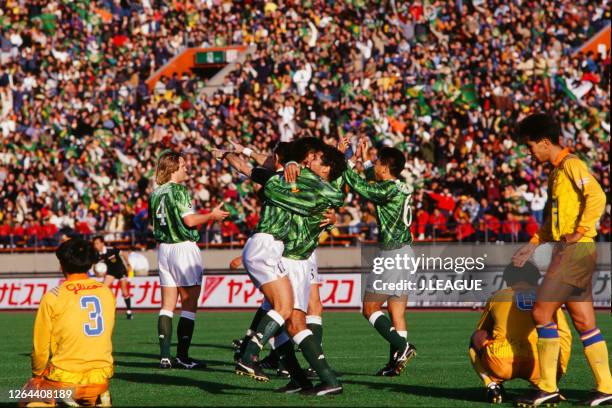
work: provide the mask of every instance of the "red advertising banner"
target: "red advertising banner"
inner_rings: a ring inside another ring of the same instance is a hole
[[[264,298],[251,281],[247,275],[205,275],[198,306],[205,308],[251,308],[258,307]],[[0,309],[36,309],[45,293],[63,282],[64,278],[24,278],[22,279],[0,279]],[[359,274],[346,274],[321,274],[322,281],[320,291],[322,302],[325,307],[336,308],[359,307],[361,303],[360,298],[361,279]],[[161,304],[161,290],[158,277],[136,277],[129,280],[129,289],[132,296],[132,308],[158,308]],[[118,281],[115,279],[111,288],[117,299],[117,305],[120,309],[125,306]]]

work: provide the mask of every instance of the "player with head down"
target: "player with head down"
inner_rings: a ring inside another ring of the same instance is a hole
[[[344,195],[340,187],[342,183],[341,176],[346,166],[343,154],[335,148],[313,138],[304,138],[294,142],[295,159],[304,166],[299,173],[294,183],[288,182],[282,177],[272,178],[266,185],[265,190],[274,204],[281,206],[292,213],[289,233],[286,240],[283,256],[278,265],[279,270],[288,274],[294,293],[294,303],[292,315],[286,324],[286,331],[300,348],[307,361],[320,378],[321,383],[314,388],[292,355],[294,347],[284,333],[277,336],[274,341],[274,346],[280,356],[281,362],[291,375],[292,381],[278,391],[289,393],[301,391],[306,394],[323,396],[342,393],[342,387],[325,359],[320,341],[307,326],[306,314],[308,310],[312,281],[317,272],[313,253],[319,243],[320,232],[331,222],[326,210],[340,207],[344,201]],[[314,145],[316,150],[314,158],[308,158],[307,145]]]

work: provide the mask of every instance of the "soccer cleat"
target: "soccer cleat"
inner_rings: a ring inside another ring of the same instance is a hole
[[[340,384],[333,386],[322,383],[309,389],[304,389],[299,392],[303,395],[313,396],[317,396],[336,395],[342,394],[344,388]]]
[[[377,371],[376,376],[380,376],[393,377],[398,375],[395,371],[394,366],[392,362],[388,362],[384,367]]]
[[[279,377],[290,378],[290,374],[289,374],[288,370],[287,370],[283,368],[278,368],[276,371],[276,375]]]
[[[593,406],[612,405],[612,394],[609,394],[597,391],[594,391],[589,397],[588,399],[580,402],[579,405],[589,406]]]
[[[235,348],[233,349],[238,349],[240,348],[242,343],[242,339],[235,339],[233,340],[232,341],[232,346]]]
[[[262,370],[258,361],[254,361],[249,363],[242,360],[241,358],[236,361],[235,372],[236,374],[250,377],[258,381],[268,382],[270,379]]]
[[[503,402],[503,390],[501,386],[499,384],[495,383],[491,383],[487,388],[487,401],[492,404],[499,404]]]
[[[292,380],[288,383],[288,384],[282,387],[275,390],[276,393],[293,394],[298,393],[304,390],[308,390],[312,388],[312,384],[309,385],[311,386],[304,386],[306,387],[301,386],[296,382]]]
[[[260,365],[262,369],[279,369],[279,360],[277,354],[273,352],[269,353],[265,358],[260,361]]]
[[[517,398],[514,402],[514,405],[517,407],[528,408],[541,406],[546,407],[557,407],[561,399],[559,392],[547,392],[542,390],[536,389],[526,396]]]
[[[175,361],[178,368],[187,369],[201,369],[206,368],[206,363],[197,361],[191,358],[184,358],[182,359],[176,356]]]
[[[396,375],[400,375],[406,366],[408,362],[416,356],[416,349],[411,343],[407,343],[406,347],[401,353],[399,352],[396,353],[393,363],[393,369]]]
[[[129,310],[126,314],[127,321],[128,320],[133,320],[134,317],[132,312],[130,311]]]
[[[170,359],[168,358],[162,358],[160,359],[159,368],[162,369],[171,369],[172,367],[172,363]]]
[[[318,377],[318,375],[315,370],[310,367],[304,370],[303,371],[307,378],[311,380],[313,379],[317,379]]]

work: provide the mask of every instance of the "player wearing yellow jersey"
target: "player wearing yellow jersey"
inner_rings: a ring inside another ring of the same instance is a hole
[[[66,390],[70,396],[69,400],[64,402],[70,404],[110,406],[110,395],[108,391],[108,382],[113,374],[112,335],[115,318],[115,298],[110,289],[103,284],[88,277],[87,272],[96,260],[96,253],[91,243],[75,237],[63,243],[56,252],[62,272],[67,279],[59,286],[54,288],[43,296],[35,320],[33,338],[32,365],[32,379],[25,385],[28,390]],[[36,406],[54,406],[59,400],[45,398]],[[34,401],[22,401],[22,405],[36,405]]]
[[[544,114],[533,114],[519,124],[519,136],[525,139],[533,155],[539,162],[552,164],[553,168],[549,177],[546,221],[528,244],[520,248],[513,257],[513,263],[520,267],[531,257],[539,244],[545,242],[554,243],[551,261],[538,291],[532,314],[538,335],[537,345],[540,370],[538,388],[534,393],[516,401],[519,406],[555,405],[561,400],[557,385],[557,363],[560,346],[558,327],[553,318],[557,310],[565,304],[583,343],[585,356],[595,377],[596,392],[583,404],[593,406],[612,403],[612,377],[610,373],[608,352],[605,340],[597,327],[592,300],[592,277],[596,264],[596,249],[594,238],[597,234],[596,225],[605,208],[606,198],[601,187],[584,162],[559,145],[560,126],[554,117]]]
[[[469,352],[471,363],[487,390],[487,398],[490,403],[501,403],[503,398],[502,382],[520,377],[537,385],[539,378],[539,371],[537,349],[537,332],[531,317],[537,282],[540,275],[538,269],[529,262],[521,268],[516,268],[511,265],[505,268],[503,277],[508,287],[499,291],[490,298],[470,342]],[[555,318],[558,328],[561,344],[558,372],[559,376],[566,372],[571,350],[571,333],[565,316],[561,310],[557,310]]]

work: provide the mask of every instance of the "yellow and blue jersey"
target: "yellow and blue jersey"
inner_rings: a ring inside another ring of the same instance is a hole
[[[36,317],[33,336],[32,371],[34,376],[43,375],[51,380],[80,383],[81,374],[96,373],[85,377],[94,378],[93,382],[102,382],[111,377],[113,372],[112,339],[115,317],[115,298],[110,289],[98,281],[91,279],[85,274],[72,274],[59,286],[54,288],[43,296]]]
[[[554,168],[549,178],[548,187],[549,200],[546,211],[546,220],[540,229],[534,236],[531,241],[535,243],[555,241],[560,241],[563,235],[579,232],[584,235],[578,242],[593,242],[593,238],[597,235],[596,225],[604,211],[606,203],[606,197],[599,183],[591,173],[584,162],[577,157],[570,154],[568,149],[564,149],[553,161]]]

